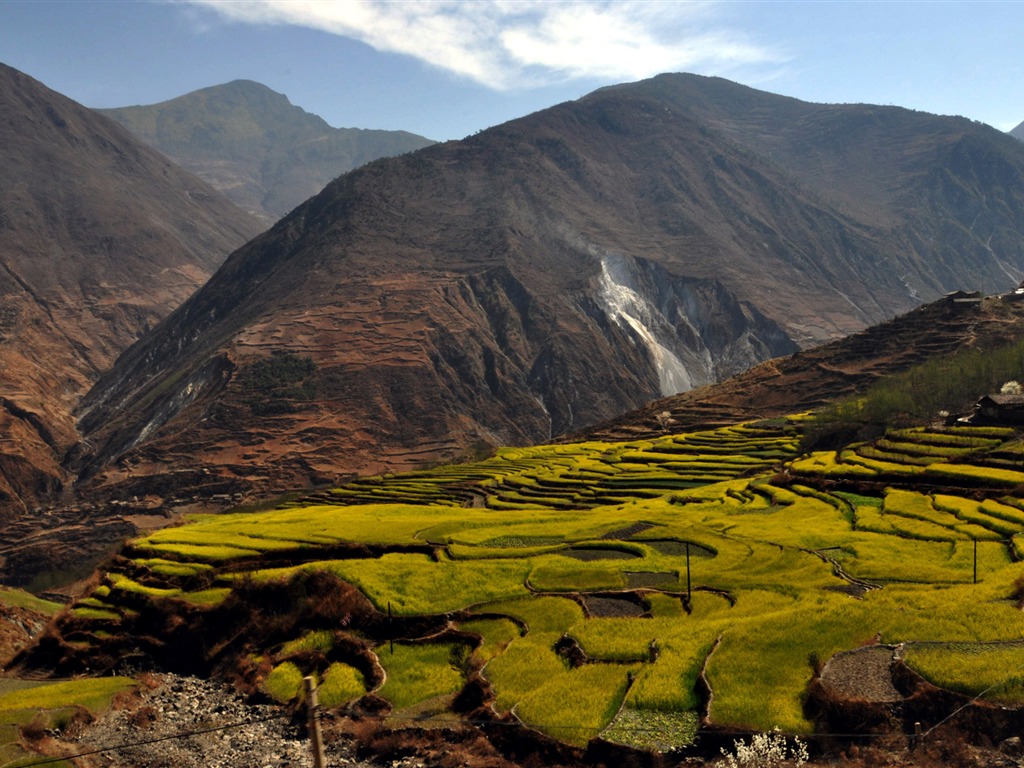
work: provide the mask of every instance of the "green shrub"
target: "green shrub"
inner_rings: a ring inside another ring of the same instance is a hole
[[[244,394],[243,401],[256,415],[270,415],[295,411],[298,403],[316,398],[316,386],[312,378],[317,368],[311,357],[301,357],[290,353],[276,352],[269,357],[251,364],[239,372],[239,382]]]
[[[340,663],[333,663],[327,670],[321,683],[318,688],[318,699],[320,704],[327,707],[336,707],[361,697],[366,693],[366,685],[364,677],[360,671],[348,665]]]
[[[328,652],[334,648],[334,633],[330,630],[316,630],[308,633],[297,639],[285,643],[280,650],[279,657],[286,657],[294,654],[313,651]]]
[[[293,662],[285,662],[274,667],[263,683],[262,689],[272,698],[281,703],[287,703],[299,697],[302,691],[304,674]]]

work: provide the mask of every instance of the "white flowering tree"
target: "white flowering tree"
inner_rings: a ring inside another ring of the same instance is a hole
[[[776,768],[789,763],[799,768],[809,759],[807,745],[795,736],[791,747],[786,736],[776,729],[770,732],[754,735],[749,745],[739,740],[735,741],[734,753],[730,753],[722,749],[725,764],[730,768]]]

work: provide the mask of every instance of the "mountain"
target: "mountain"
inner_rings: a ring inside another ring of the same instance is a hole
[[[656,398],[711,383],[765,360],[852,333],[959,287],[1005,291],[1024,276],[1024,145],[985,125],[892,107],[808,104],[713,78],[668,74],[635,84],[609,88],[467,138],[369,164],[340,178],[229,259],[205,287],[122,358],[91,392],[81,414],[89,448],[77,462],[86,490],[131,495],[280,489],[335,480],[348,472],[386,471],[465,456],[497,444],[528,444],[584,428]]]
[[[57,492],[68,478],[60,465],[66,451],[80,440],[71,411],[102,372],[111,366],[118,354],[187,298],[233,250],[260,231],[261,225],[206,185],[136,140],[119,125],[66,98],[10,67],[0,66],[0,372],[0,510],[24,509]]]
[[[1009,130],[1010,135],[1020,140],[1024,141],[1024,121],[1022,123],[1010,131]]]
[[[431,145],[431,140],[403,131],[340,129],[290,103],[287,97],[253,81],[240,80],[203,89],[154,105],[98,110],[127,127],[132,133],[214,187],[244,209],[264,219],[269,225],[317,192],[338,175],[378,158],[400,154]]]

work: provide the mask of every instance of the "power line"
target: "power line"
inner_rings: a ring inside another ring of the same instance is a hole
[[[248,726],[291,717],[290,713],[281,713],[276,715],[239,722],[182,732],[154,738],[123,743],[65,756],[49,758],[32,762],[18,764],[24,767],[45,765],[115,751],[154,744],[162,742],[215,732],[231,730]]]
[[[974,704],[984,696],[993,690],[1005,684],[1007,680],[1002,680],[994,683],[958,708],[924,732],[921,737],[926,736],[943,724],[959,714],[966,709]],[[1024,670],[1024,664],[1021,664],[1010,672],[1012,673]]]
[[[148,739],[130,741],[64,756],[48,758],[19,764],[25,768],[54,764],[59,762],[192,737],[209,733],[231,730],[292,717],[291,713],[284,712],[270,716],[186,731]],[[593,730],[592,726],[563,723],[528,723],[520,720],[512,721],[497,719],[463,719],[462,724],[479,727],[523,727],[536,730]],[[844,738],[871,739],[889,738],[892,734],[840,733],[796,734],[797,738],[808,740],[823,738]],[[990,686],[924,732],[921,737],[926,736],[1002,684],[1003,680]],[[726,736],[742,737],[751,735],[751,731],[714,730],[710,732],[719,737]],[[665,728],[657,726],[634,726],[628,730],[639,733],[662,733]],[[417,723],[438,722],[450,725],[451,718],[436,716],[415,717]],[[1024,670],[1023,663],[1013,671]],[[701,735],[699,730],[695,734],[695,742]],[[316,714],[317,720],[323,716],[319,710]]]
[[[281,713],[266,717],[185,731],[154,738],[127,742],[63,756],[47,758],[19,764],[25,768],[48,765],[70,760],[180,739],[216,732],[236,729],[291,717],[291,713]],[[468,725],[480,727],[524,727],[536,730],[593,730],[592,726],[577,725],[562,723],[528,723],[521,721],[466,719],[460,722]],[[805,740],[820,737],[882,738],[888,734],[847,734],[830,733],[820,734],[796,735]],[[751,736],[751,731],[732,731],[716,729],[713,733],[717,736]],[[632,732],[645,733],[649,732],[658,733],[664,732],[664,728],[652,726],[648,727],[640,726],[631,728]],[[450,718],[438,717],[418,717],[416,723],[430,722],[451,723]],[[321,718],[323,713],[317,712],[317,719]],[[699,738],[699,732],[694,735]]]

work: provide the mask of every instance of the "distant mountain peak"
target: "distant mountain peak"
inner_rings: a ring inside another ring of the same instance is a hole
[[[229,109],[246,108],[251,114],[280,119],[286,117],[303,121],[319,129],[330,129],[329,124],[321,118],[293,104],[288,97],[259,82],[246,79],[238,79],[223,84],[211,86],[186,94],[154,106],[186,106],[191,110],[209,109],[211,113],[207,119],[224,123],[229,116]],[[185,110],[179,110],[179,114],[183,114]]]
[[[1009,130],[1010,135],[1024,142],[1024,122],[1020,123],[1020,124],[1010,131]]]
[[[215,187],[240,206],[271,223],[317,192],[339,175],[380,157],[400,154],[430,145],[432,141],[406,132],[331,127],[324,119],[292,104],[288,97],[258,82],[241,79],[195,91],[154,105],[99,110],[124,125],[135,135]]]

